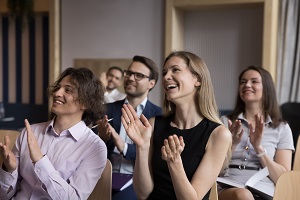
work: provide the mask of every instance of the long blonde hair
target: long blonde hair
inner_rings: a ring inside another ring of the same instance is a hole
[[[184,51],[175,51],[170,53],[166,59],[165,58],[164,65],[171,58],[175,56],[181,58],[185,62],[192,74],[196,76],[198,80],[201,84],[197,89],[195,96],[195,100],[197,111],[206,118],[212,121],[221,124],[223,123],[220,120],[219,115],[218,108],[215,100],[214,91],[209,71],[205,63],[201,58],[194,54],[190,52]],[[165,116],[167,116],[175,113],[176,106],[172,101],[168,101],[165,93],[163,107],[163,112]]]

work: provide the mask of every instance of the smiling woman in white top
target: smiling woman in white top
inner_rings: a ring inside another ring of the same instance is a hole
[[[237,98],[235,107],[232,113],[227,116],[223,116],[222,120],[232,133],[232,158],[229,167],[223,176],[237,181],[243,184],[254,174],[261,168],[267,167],[269,174],[269,178],[264,179],[264,183],[274,185],[281,174],[287,171],[291,170],[292,153],[294,149],[291,129],[287,123],[282,120],[280,109],[277,102],[275,87],[271,76],[269,72],[262,68],[253,66],[249,66],[239,75],[239,84]],[[264,199],[257,195],[253,195],[248,189],[240,188],[230,188],[226,189],[220,190],[219,199],[224,200],[228,199],[235,200],[243,200]]]

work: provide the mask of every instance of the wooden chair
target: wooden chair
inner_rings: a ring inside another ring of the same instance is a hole
[[[9,148],[12,149],[18,136],[19,136],[20,132],[16,130],[0,130],[0,142],[2,142],[3,144],[4,140],[4,136],[7,135],[10,137],[10,143]],[[2,160],[0,156],[0,163],[2,163]]]
[[[299,187],[300,183],[300,171],[289,171],[284,173],[279,177],[279,178],[276,184],[273,200],[296,200],[300,199],[300,191]]]
[[[88,200],[111,200],[112,196],[112,166],[110,160],[107,159],[107,162],[104,170],[102,174],[93,191],[89,197]]]
[[[297,144],[295,148],[295,152],[294,157],[293,168],[291,168],[295,171],[300,171],[300,134],[297,141]]]
[[[212,187],[210,192],[209,199],[210,200],[218,200],[218,194],[217,187],[217,183],[215,182]]]

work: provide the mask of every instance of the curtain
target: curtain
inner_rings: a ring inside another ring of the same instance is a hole
[[[48,85],[49,67],[49,17],[47,13],[36,13],[29,23],[23,25],[22,30],[19,22],[7,15],[0,15],[0,102],[9,103],[37,104],[42,105],[48,104],[48,98],[46,94]]]
[[[280,0],[279,21],[278,44],[277,76],[276,77],[276,86],[278,97],[279,104],[282,104],[286,102],[300,102],[300,19],[299,21],[300,7],[299,0]]]

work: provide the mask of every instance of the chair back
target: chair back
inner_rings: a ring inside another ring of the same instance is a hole
[[[218,200],[218,197],[217,184],[215,181],[210,191],[209,200]]]
[[[1,130],[0,128],[0,142],[4,143],[4,139],[5,135],[8,135],[10,139],[10,142],[9,149],[12,149],[18,136],[19,136],[20,132],[16,130]],[[0,156],[0,163],[2,163],[2,160]]]
[[[293,137],[294,145],[296,148],[297,141],[300,134],[300,102],[289,102],[282,104],[280,107],[282,115],[282,118],[287,121],[292,131]],[[292,160],[292,165],[293,167],[295,153],[294,155],[293,153]]]
[[[112,166],[110,160],[107,159],[106,165],[103,172],[102,171],[101,177],[97,183],[93,191],[89,197],[88,200],[111,200],[112,196]]]
[[[297,140],[300,133],[300,103],[296,102],[288,102],[283,104],[282,104],[280,108],[281,109],[282,117],[283,119],[287,121],[291,129],[293,134],[294,146],[296,146]]]
[[[293,164],[293,168],[291,168],[295,171],[300,171],[300,135],[298,136],[297,145],[295,147],[294,160]]]
[[[274,197],[273,195],[273,200],[296,200],[300,199],[300,192],[299,188],[300,182],[300,171],[289,171],[282,174],[277,181],[275,188]]]

